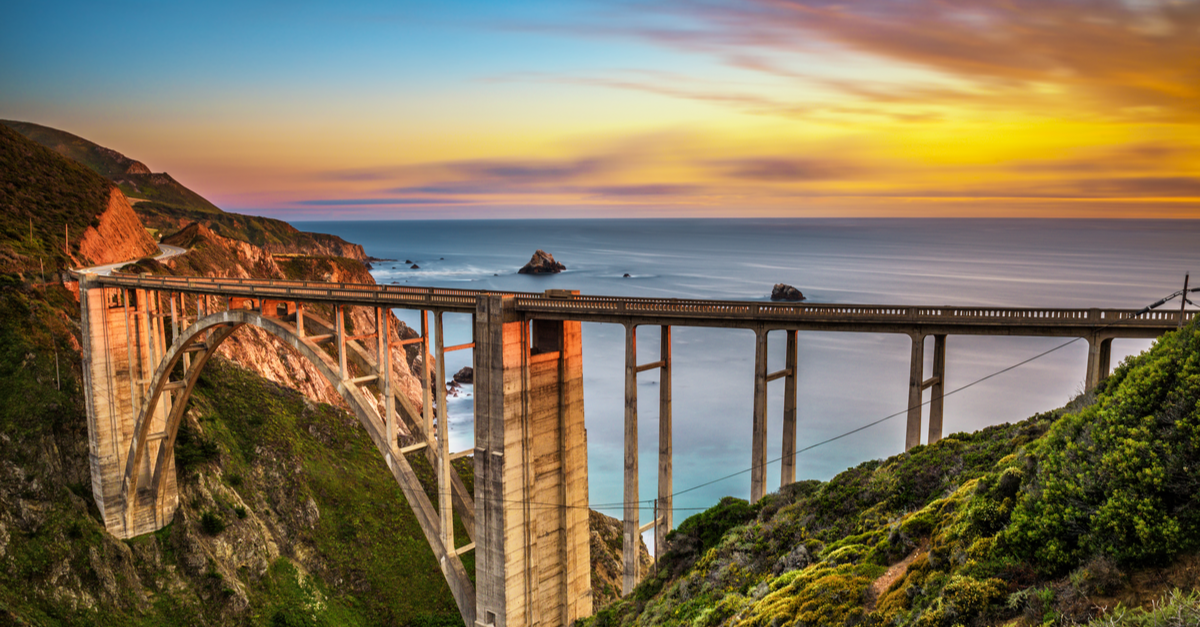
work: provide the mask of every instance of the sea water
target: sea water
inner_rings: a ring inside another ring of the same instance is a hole
[[[1141,308],[1182,287],[1185,273],[1200,271],[1200,221],[1074,220],[807,219],[771,220],[612,220],[309,222],[297,225],[304,230],[332,233],[363,246],[369,256],[395,260],[375,263],[372,273],[379,283],[532,292],[553,288],[579,290],[582,294],[766,301],[775,282],[794,285],[813,303],[1089,308],[1098,307]],[[676,497],[676,522],[728,495],[748,498],[753,380],[754,334],[747,330],[674,327],[673,336],[674,487],[677,492],[744,470],[741,474]],[[800,332],[797,448],[802,448],[906,409],[911,341],[903,334]],[[1017,420],[1061,406],[1082,391],[1088,344],[1081,339],[1032,362],[946,397],[944,435]],[[623,458],[624,330],[619,324],[583,324],[585,400],[591,502],[610,515],[621,516]],[[946,386],[950,391],[1067,342],[1069,338],[950,336],[947,340]],[[798,455],[797,479],[828,479],[845,468],[903,451],[905,415]],[[650,370],[639,375],[640,497],[652,500],[657,494],[658,374]],[[449,401],[451,450],[473,446],[472,399],[469,388]],[[783,380],[768,386],[769,459],[780,457]],[[517,273],[537,248],[549,252],[568,269],[560,274],[532,276]],[[445,314],[447,346],[471,341],[470,315]],[[638,328],[639,364],[658,360],[658,327]],[[1112,364],[1149,347],[1149,340],[1115,340]],[[770,371],[783,368],[785,333],[770,334]],[[446,354],[446,377],[471,363],[471,350]],[[419,329],[417,312],[396,309],[398,318]],[[768,467],[768,489],[779,486],[779,463]]]

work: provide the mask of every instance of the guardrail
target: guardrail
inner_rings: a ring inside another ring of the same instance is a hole
[[[765,322],[797,321],[843,323],[880,323],[1039,326],[1105,326],[1119,323],[1126,328],[1169,328],[1179,323],[1179,311],[1139,311],[1127,309],[1027,308],[818,304],[577,295],[556,291],[544,293],[508,292],[447,288],[230,278],[157,276],[122,276],[104,275],[89,279],[105,286],[179,291],[203,294],[289,300],[432,309],[456,312],[474,312],[477,297],[488,295],[512,296],[518,311],[566,316],[677,318]]]

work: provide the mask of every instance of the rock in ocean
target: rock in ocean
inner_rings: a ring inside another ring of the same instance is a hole
[[[774,285],[771,295],[771,301],[801,301],[805,300],[804,295],[796,288],[790,285],[780,283]]]
[[[521,274],[549,274],[561,272],[567,268],[562,264],[555,261],[552,255],[540,249],[538,249],[527,264],[518,271]]]

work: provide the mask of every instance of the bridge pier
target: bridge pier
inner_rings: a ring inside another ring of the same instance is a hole
[[[787,344],[784,370],[768,373],[768,330],[763,324],[756,328],[754,391],[752,434],[751,485],[750,498],[752,503],[762,499],[766,494],[766,476],[768,432],[768,386],[770,382],[781,378],[785,379],[781,458],[781,486],[795,482],[796,404],[796,375],[798,366],[797,351],[797,330],[787,330]]]
[[[93,494],[106,528],[113,535],[125,539],[157,530],[171,520],[178,505],[172,447],[163,450],[169,399],[159,404],[151,414],[147,442],[148,459],[157,461],[157,465],[144,464],[137,470],[142,485],[148,485],[155,474],[163,474],[164,490],[159,498],[145,491],[134,493],[131,503],[126,503],[122,490],[128,462],[129,450],[142,400],[152,380],[157,362],[153,356],[165,354],[163,326],[145,290],[109,288],[94,284],[94,277],[86,275],[79,280],[83,336],[83,370],[89,431],[89,456]]]
[[[1091,391],[1110,374],[1111,349],[1113,337],[1104,337],[1097,333],[1093,333],[1086,338],[1089,346],[1085,378],[1085,391]]]
[[[783,425],[781,455],[781,473],[780,488],[795,482],[796,466],[797,412],[798,341],[798,332],[794,330],[786,330],[787,338],[785,364],[785,380]]]
[[[654,530],[656,552],[665,545],[665,537],[672,527],[673,457],[671,355],[671,327],[666,325],[660,326],[660,357],[658,361],[637,365],[636,324],[626,324],[625,395],[623,548],[622,556],[623,568],[622,595],[630,594],[642,576],[638,559],[641,534],[650,529]],[[637,400],[637,374],[654,368],[660,371],[659,392],[659,447],[657,501],[652,520],[644,525],[640,524],[641,501],[640,497]]]
[[[584,429],[581,326],[579,322],[529,319],[515,310],[513,298],[489,294],[478,298],[475,328],[475,389],[476,619],[474,626],[521,627],[536,625],[565,625],[592,613],[591,595],[586,433]]]
[[[920,444],[923,400],[924,389],[932,388],[930,404],[928,431],[928,444],[933,444],[942,438],[945,382],[945,356],[946,334],[933,334],[935,340],[934,347],[933,372],[929,379],[924,379],[924,345],[927,334],[919,331],[910,334],[912,345],[905,445],[906,451]]]

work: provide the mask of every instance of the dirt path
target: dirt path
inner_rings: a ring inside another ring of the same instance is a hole
[[[922,545],[912,551],[907,557],[893,565],[882,575],[873,582],[868,590],[866,607],[867,611],[874,611],[877,601],[892,584],[905,575],[909,566],[921,556],[927,553],[929,549],[929,544],[927,540]]]

